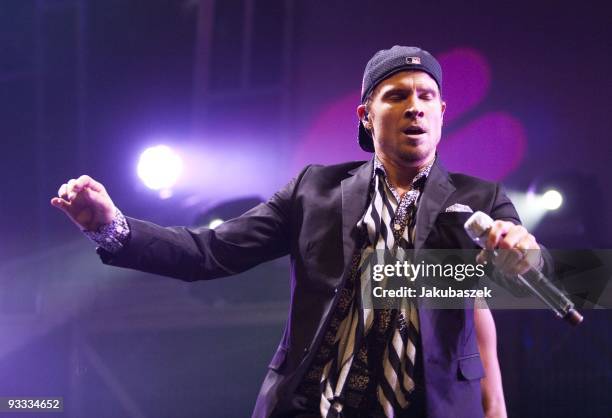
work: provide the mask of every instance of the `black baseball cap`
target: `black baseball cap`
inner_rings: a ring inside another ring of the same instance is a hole
[[[438,61],[428,52],[417,47],[411,47],[394,45],[392,48],[378,51],[368,62],[365,68],[362,85],[361,94],[361,104],[364,104],[368,96],[379,83],[385,79],[401,71],[410,70],[422,71],[428,73],[436,82],[440,91],[442,91],[442,70]],[[359,121],[358,141],[363,150],[369,152],[374,152],[373,140],[367,129],[363,126],[362,121]]]

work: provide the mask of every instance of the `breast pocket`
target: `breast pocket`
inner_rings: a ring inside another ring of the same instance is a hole
[[[458,375],[459,379],[464,380],[474,380],[483,378],[485,376],[484,369],[479,353],[475,353],[470,355],[462,357],[458,359]]]
[[[463,228],[464,223],[468,220],[472,213],[468,212],[444,212],[439,214],[437,218],[436,223],[441,224],[450,224],[459,225]]]
[[[464,224],[472,214],[465,212],[448,212],[439,214],[437,218],[433,229],[427,242],[429,248],[474,248],[476,247],[465,231]]]

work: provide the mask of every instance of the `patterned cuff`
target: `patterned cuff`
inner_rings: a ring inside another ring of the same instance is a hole
[[[127,242],[130,234],[130,230],[125,217],[117,207],[116,210],[115,215],[111,223],[99,227],[97,231],[90,231],[82,230],[83,233],[98,246],[111,253],[115,253],[122,249]]]

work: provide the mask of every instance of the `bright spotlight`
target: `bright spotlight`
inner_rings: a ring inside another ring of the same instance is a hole
[[[543,207],[548,210],[556,210],[561,206],[563,202],[563,198],[560,192],[556,190],[552,189],[545,192],[541,197],[541,202]]]
[[[222,219],[216,218],[211,221],[208,226],[210,230],[211,229],[214,229],[220,225],[224,222]]]
[[[138,175],[145,185],[149,188],[155,190],[168,190],[176,183],[179,178],[182,171],[183,164],[181,159],[170,147],[163,145],[158,145],[147,149],[141,154],[137,168]]]

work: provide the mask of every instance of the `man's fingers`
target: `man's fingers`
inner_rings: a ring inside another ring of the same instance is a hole
[[[511,249],[515,248],[517,244],[528,236],[529,234],[525,228],[519,225],[514,225],[510,227],[505,235],[498,244],[499,249]]]
[[[55,197],[51,199],[51,205],[57,208],[65,211],[66,210],[70,207],[70,203],[62,198]]]
[[[75,185],[76,183],[76,179],[70,179],[67,183],[67,199],[68,201],[72,201],[76,196],[77,193],[74,190]]]
[[[67,184],[62,184],[58,190],[58,196],[63,199],[67,199],[68,195],[67,194]]]
[[[102,185],[87,175],[83,175],[76,179],[70,180],[68,183],[68,196],[70,201],[75,198],[77,194],[87,188],[91,189],[97,192],[100,192],[104,190]]]
[[[480,264],[486,264],[488,260],[485,254],[485,250],[483,249],[477,254],[476,258],[476,262]]]
[[[543,266],[543,261],[541,252],[540,247],[537,242],[533,235],[528,235],[516,245],[516,248],[520,250],[523,255],[523,260],[530,266],[535,267],[538,269]]]
[[[492,225],[489,232],[485,245],[487,249],[492,250],[497,247],[499,242],[513,224],[507,222],[499,221],[495,221]]]
[[[82,184],[82,187],[87,187],[97,192],[101,192],[105,190],[104,189],[103,185],[87,175],[83,175],[79,177],[78,182],[80,184]]]
[[[512,249],[504,249],[498,250],[498,254],[495,259],[494,264],[500,269],[505,272],[509,274],[513,274],[517,272],[517,264],[521,261],[522,257],[522,253],[520,251]]]
[[[102,185],[94,180],[94,179],[87,175],[81,175],[76,181],[73,189],[77,192],[86,188],[90,188],[93,190],[98,192],[102,190]]]
[[[524,273],[534,261],[530,259],[535,257],[536,261],[540,261],[537,251],[532,251],[540,248],[535,239],[523,226],[514,224],[507,221],[495,221],[492,225],[485,244],[486,249],[490,250],[497,249],[497,255],[493,261],[496,267],[508,275]],[[527,257],[532,255],[534,257]]]
[[[75,180],[72,187],[72,191],[76,194],[80,192],[83,188],[87,187],[87,186],[89,179],[87,176],[80,176],[79,178]]]
[[[483,249],[477,254],[476,259],[477,263],[483,264],[487,264],[491,261],[492,257],[492,253],[489,250]]]

